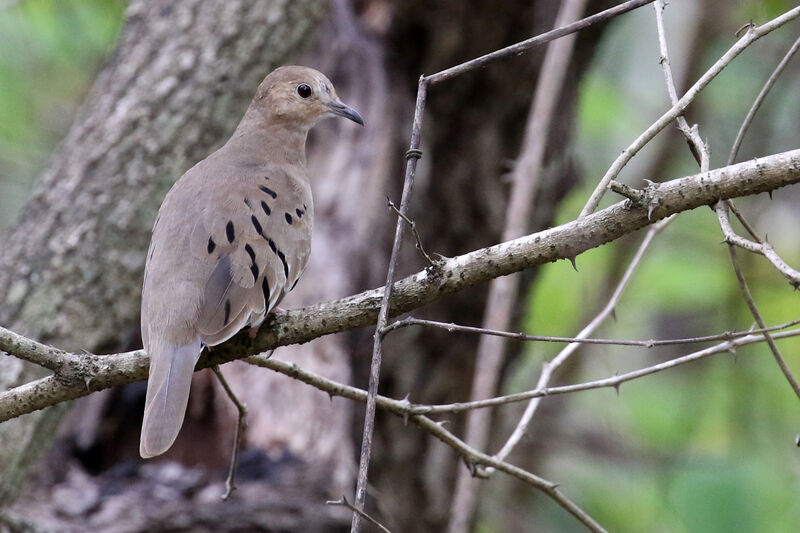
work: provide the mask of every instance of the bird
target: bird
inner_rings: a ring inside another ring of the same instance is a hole
[[[331,82],[319,71],[303,66],[281,66],[267,75],[228,142],[184,173],[167,193],[155,220],[145,263],[141,309],[141,335],[150,363],[140,442],[141,458],[156,457],[171,448],[183,424],[193,372],[202,350],[220,344],[245,327],[256,328],[297,283],[309,260],[313,222],[313,204],[305,151],[307,132],[323,118],[339,116],[363,125],[364,121],[357,111],[341,102]]]

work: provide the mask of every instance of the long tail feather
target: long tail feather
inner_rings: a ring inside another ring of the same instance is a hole
[[[180,346],[151,346],[151,362],[140,444],[140,455],[144,458],[150,458],[161,454],[168,450],[175,440],[184,420],[194,368],[202,350],[202,345],[199,339],[189,344]]]

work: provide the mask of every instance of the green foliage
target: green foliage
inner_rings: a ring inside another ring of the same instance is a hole
[[[121,27],[124,2],[117,0],[25,0],[0,11],[0,124],[0,229],[10,222],[28,194],[32,181],[41,170],[54,146],[66,132],[77,106],[83,98],[101,61],[110,52]]]

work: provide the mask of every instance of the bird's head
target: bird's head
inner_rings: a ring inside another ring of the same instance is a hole
[[[282,66],[270,73],[260,85],[254,102],[262,113],[272,120],[294,124],[306,129],[310,128],[323,118],[338,116],[347,118],[363,126],[363,120],[357,111],[346,105],[339,99],[331,82],[321,73],[311,68],[299,66]]]

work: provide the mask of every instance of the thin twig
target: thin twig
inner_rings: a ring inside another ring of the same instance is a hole
[[[663,14],[666,4],[664,0],[656,0],[654,7],[656,18],[656,25],[660,55],[660,63],[671,104],[676,105],[679,100],[672,71],[670,58],[665,33]],[[709,168],[710,156],[708,147],[701,137],[697,125],[690,127],[684,115],[676,116],[676,123],[683,134],[701,170],[706,172]]]
[[[724,202],[718,202],[715,208],[720,226],[723,232],[726,243],[737,246],[751,252],[764,256],[789,282],[796,289],[800,288],[800,271],[796,270],[790,266],[782,259],[768,242],[762,242],[758,243],[744,238],[736,234],[730,223],[727,212],[727,204]]]
[[[604,388],[613,388],[618,389],[621,384],[650,375],[667,370],[717,354],[735,351],[738,347],[766,341],[763,333],[724,342],[668,361],[626,373],[588,382],[564,386],[536,388],[529,391],[502,396],[480,401],[435,405],[410,404],[410,413],[432,415],[443,414],[453,414],[476,409],[495,407],[534,399]],[[793,329],[772,335],[773,339],[782,339],[800,336],[800,329]]]
[[[613,163],[598,184],[581,212],[580,216],[583,217],[595,211],[606,191],[611,180],[616,178],[625,165],[658,133],[684,112],[687,107],[695,98],[725,67],[751,44],[760,38],[790,21],[800,16],[800,6],[785,13],[758,27],[752,27],[707,71],[698,80],[674,105],[646,130],[628,147],[621,154]]]
[[[394,273],[399,256],[405,226],[403,218],[398,218],[386,280],[373,338],[373,351],[371,361],[367,399],[356,490],[355,506],[360,510],[364,511],[375,416],[375,406],[381,366],[383,330],[387,323],[389,314],[389,305],[394,283]],[[399,212],[404,215],[407,213],[414,182],[417,162],[419,158],[422,123],[427,91],[427,86],[424,77],[420,77],[413,122],[400,207]],[[359,533],[361,525],[361,515],[354,512],[351,524],[351,533]]]
[[[581,330],[577,336],[579,338],[586,338],[602,324],[608,316],[612,315],[625,289],[628,285],[634,273],[655,236],[667,226],[673,218],[671,217],[652,226],[646,235],[606,305],[594,318],[591,322]],[[494,456],[503,461],[507,457],[525,435],[539,405],[539,398],[532,398],[512,433],[500,450]],[[540,376],[537,385],[538,389],[545,388],[549,382],[554,372],[576,351],[580,344],[574,341],[560,351],[551,361],[543,364]]]
[[[538,388],[523,392],[478,401],[436,405],[415,404],[406,399],[398,400],[378,395],[376,401],[377,407],[407,420],[413,415],[453,414],[470,410],[501,406],[529,400],[533,398],[567,394],[603,388],[617,388],[623,383],[678,367],[716,354],[735,351],[741,347],[766,341],[763,332],[723,342],[655,365],[593,381],[555,387]],[[355,401],[366,402],[367,392],[361,389],[334,381],[289,362],[266,358],[262,354],[246,358],[245,362],[280,373],[314,387],[333,396],[339,396]],[[786,339],[800,336],[800,328],[774,333],[773,339]]]
[[[759,110],[766,97],[792,58],[800,49],[800,36],[784,56],[769,77],[749,109],[738,131],[727,161],[728,165],[732,164],[735,160],[744,137],[756,114]]]
[[[760,109],[767,95],[790,61],[800,48],[800,38],[798,38],[789,50],[784,56],[769,77],[749,109],[738,131],[727,160],[728,164],[732,164],[735,160],[744,137],[756,114]],[[760,238],[751,226],[735,206],[732,200],[726,200],[727,205],[756,243],[761,244]]]
[[[359,515],[366,520],[379,528],[383,533],[391,533],[390,530],[368,514],[352,505],[343,494],[339,500],[333,500],[325,501],[326,505],[338,506],[342,506]]]
[[[764,322],[750,291],[736,256],[735,246],[729,243],[728,249],[733,267],[743,296],[755,320],[760,327],[764,328]],[[770,333],[765,332],[763,335],[779,367],[797,396],[800,400],[800,386],[792,373],[774,341]],[[725,210],[720,201],[717,206],[718,209]]]
[[[436,84],[456,76],[485,66],[493,61],[518,55],[536,46],[544,44],[569,34],[577,32],[595,24],[605,21],[654,1],[655,0],[631,0],[570,24],[555,29],[531,38],[449,68],[426,77],[430,84]]]
[[[417,249],[418,249],[430,266],[435,266],[437,263],[426,251],[423,246],[420,234],[417,229],[416,222],[400,211],[390,199],[387,199],[387,205],[403,220],[409,225],[416,242],[415,244]]]
[[[763,329],[759,329],[744,331],[734,331],[711,335],[676,339],[661,339],[639,340],[567,337],[535,335],[518,332],[502,331],[415,318],[416,317],[406,317],[391,324],[384,329],[385,333],[405,327],[414,326],[432,327],[450,332],[460,332],[504,337],[523,341],[590,344],[604,345],[633,346],[649,348],[660,346],[667,346],[700,343],[734,339],[764,332],[770,332],[782,330],[800,324],[800,318],[793,321]]]
[[[591,531],[598,533],[606,532],[602,527],[558,489],[558,485],[511,464],[498,460],[467,445],[446,429],[441,424],[422,415],[411,413],[412,405],[406,400],[397,400],[378,395],[376,399],[376,405],[383,409],[403,417],[429,433],[461,454],[467,464],[489,466],[506,473],[526,483],[543,492],[580,521]],[[336,382],[312,372],[302,369],[295,364],[273,359],[268,359],[261,356],[251,356],[245,360],[252,364],[274,370],[313,386],[333,396],[339,396],[361,402],[368,401],[368,392],[358,388]]]
[[[504,242],[528,233],[532,209],[536,202],[536,191],[542,175],[547,138],[563,91],[563,86],[570,62],[576,36],[573,34],[552,42],[548,45],[536,84],[520,154],[512,173],[512,184],[502,236]],[[484,336],[479,339],[470,395],[471,401],[493,396],[497,390],[502,364],[505,358],[506,341],[500,336]],[[483,328],[504,330],[510,327],[519,292],[520,276],[514,275],[495,279],[491,282],[484,312]],[[469,470],[462,470],[458,473],[447,531],[451,533],[466,533],[470,528],[477,501],[478,484]],[[481,451],[487,446],[491,423],[491,411],[475,411],[468,414],[466,424],[465,443]],[[564,0],[553,24],[557,27],[565,27],[582,16],[587,0]]]
[[[240,401],[228,383],[221,371],[219,365],[213,365],[212,370],[218,379],[226,394],[230,399],[238,411],[238,416],[229,471],[225,484],[226,490],[221,496],[221,500],[227,500],[237,488],[235,484],[235,475],[237,470],[239,454],[243,439],[247,429],[247,417],[248,413],[246,405]]]

